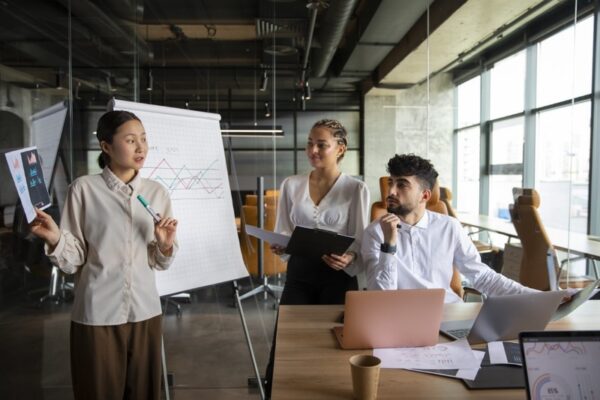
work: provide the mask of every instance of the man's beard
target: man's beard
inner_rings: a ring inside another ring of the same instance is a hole
[[[388,205],[386,210],[390,213],[394,214],[401,217],[404,217],[413,211],[414,210],[404,205],[399,205],[395,207]]]

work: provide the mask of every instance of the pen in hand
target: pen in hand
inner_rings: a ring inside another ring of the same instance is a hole
[[[138,199],[153,218],[156,224],[157,223],[161,221],[161,218],[157,212],[153,209],[142,195],[138,195],[137,198]]]

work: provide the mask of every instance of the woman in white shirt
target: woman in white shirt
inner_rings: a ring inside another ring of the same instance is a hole
[[[275,231],[290,235],[296,226],[302,226],[327,230],[355,237],[355,241],[344,255],[329,254],[315,260],[297,256],[291,256],[288,262],[286,283],[281,298],[281,304],[344,304],[346,290],[358,290],[356,275],[360,270],[360,241],[362,233],[368,223],[369,191],[364,183],[341,172],[338,165],[347,149],[347,133],[342,124],[335,120],[321,120],[314,124],[309,134],[306,151],[310,164],[314,168],[309,174],[292,176],[285,179],[281,186]],[[284,248],[273,246],[272,250],[278,254],[283,254]]]
[[[173,219],[168,191],[160,183],[139,177],[139,171],[143,166],[148,150],[144,128],[137,116],[125,111],[112,111],[104,114],[98,122],[97,135],[102,151],[98,161],[103,170],[101,174],[80,177],[70,185],[59,228],[49,215],[38,210],[37,217],[31,224],[31,232],[46,241],[46,251],[53,263],[66,273],[75,275],[75,294],[72,315],[70,342],[71,352],[71,370],[75,399],[119,399],[126,398],[160,399],[161,347],[161,307],[153,271],[168,268],[178,248],[175,238],[177,221]],[[157,223],[137,198],[138,194],[146,199],[160,216]]]

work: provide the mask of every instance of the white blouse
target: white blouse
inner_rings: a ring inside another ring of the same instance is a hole
[[[285,179],[281,186],[275,231],[290,236],[296,226],[324,229],[356,238],[348,250],[358,254],[353,263],[343,270],[349,275],[354,277],[361,269],[360,245],[362,234],[368,223],[368,211],[370,199],[368,188],[365,183],[342,173],[329,191],[317,205],[311,200],[309,192],[309,174],[292,176]]]

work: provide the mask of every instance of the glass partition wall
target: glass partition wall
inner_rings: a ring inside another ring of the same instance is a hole
[[[600,184],[593,168],[600,159],[593,86],[599,83],[593,72],[598,70],[597,9],[582,4],[576,14],[565,6],[551,16],[507,33],[506,39],[491,29],[492,43],[476,54],[468,49],[452,58],[446,57],[452,42],[461,42],[456,25],[443,23],[447,10],[438,1],[411,2],[414,22],[401,33],[395,15],[379,16],[388,33],[361,32],[362,56],[345,60],[357,67],[341,79],[361,75],[372,86],[351,103],[337,104],[345,93],[325,88],[331,76],[322,76],[324,101],[306,102],[306,92],[284,98],[278,90],[299,74],[272,52],[266,54],[236,38],[226,38],[236,46],[235,58],[250,57],[247,66],[220,68],[217,61],[226,56],[214,36],[222,33],[210,23],[186,28],[188,36],[165,18],[185,20],[186,15],[169,14],[171,7],[155,1],[106,2],[65,0],[49,1],[0,1],[0,148],[2,152],[34,144],[31,117],[60,103],[67,108],[51,189],[58,218],[67,185],[81,175],[100,172],[96,160],[100,151],[95,134],[97,121],[112,98],[221,114],[222,128],[251,127],[281,128],[283,134],[223,136],[232,199],[238,224],[244,224],[243,207],[257,191],[257,177],[264,177],[264,190],[277,190],[288,175],[308,173],[311,168],[304,151],[311,126],[322,118],[339,119],[348,131],[348,150],[341,164],[342,172],[364,179],[371,192],[371,203],[380,200],[379,177],[387,175],[386,163],[394,154],[413,153],[431,160],[440,174],[439,185],[453,191],[452,205],[459,214],[482,215],[509,223],[513,187],[535,188],[541,196],[540,216],[547,229],[564,233],[564,252],[559,255],[570,278],[593,276],[594,264],[569,248],[583,235],[600,235],[600,218],[597,205]],[[51,269],[40,242],[30,236],[17,207],[17,195],[2,157],[0,161],[0,232],[0,309],[7,327],[0,334],[0,352],[5,360],[28,360],[10,368],[25,381],[17,388],[32,397],[71,398],[68,349],[71,278],[60,276],[53,290]],[[253,371],[229,282],[194,291],[189,295],[163,302],[166,359],[176,389],[210,397],[211,390],[245,391]],[[262,293],[243,302],[260,371],[267,365],[275,318],[276,303]],[[285,40],[269,29],[261,33],[276,51]],[[265,283],[256,277],[238,282],[244,292]],[[39,301],[56,288],[61,296],[59,303]],[[503,248],[507,237],[492,235],[492,245]],[[397,68],[390,68],[384,50],[393,53]],[[286,275],[269,277],[271,283],[283,284]],[[11,397],[10,385],[0,389],[1,397]],[[267,8],[279,3],[291,8],[290,2],[266,1]],[[396,46],[406,34],[416,40]],[[469,23],[484,24],[483,18],[469,17]],[[269,10],[270,19],[263,27],[278,21]],[[24,311],[40,303],[41,307],[30,313]],[[186,11],[200,12],[201,3]]]
[[[0,149],[2,153],[40,143],[33,138],[32,117],[58,104],[63,104],[67,112],[55,135],[60,142],[56,164],[52,171],[51,195],[56,208],[51,214],[58,220],[68,184],[82,175],[100,173],[97,161],[100,149],[96,135],[97,122],[112,98],[221,114],[221,128],[281,128],[283,135],[247,133],[237,137],[222,136],[235,214],[239,227],[247,195],[257,195],[257,177],[263,177],[265,191],[278,190],[285,177],[311,171],[305,151],[309,130],[316,121],[325,118],[339,119],[347,129],[349,146],[340,168],[347,174],[361,178],[361,140],[358,97],[350,106],[336,104],[345,94],[323,90],[326,100],[314,105],[299,96],[282,99],[278,89],[300,73],[273,55],[264,55],[254,44],[238,43],[239,51],[258,63],[234,68],[218,66],[222,43],[211,39],[211,23],[201,27],[209,37],[197,41],[195,27],[183,26],[191,37],[184,37],[166,19],[181,18],[154,2],[136,0],[127,2],[47,1],[0,2]],[[3,155],[0,159],[0,201],[2,241],[0,245],[0,310],[7,327],[0,335],[5,360],[28,359],[13,370],[25,380],[16,387],[5,385],[0,389],[0,397],[11,397],[13,389],[28,397],[71,398],[69,368],[69,317],[72,301],[73,278],[59,273],[55,277],[41,242],[30,235],[19,209],[16,193]],[[191,291],[189,298],[163,301],[165,342],[168,370],[174,375],[175,389],[198,391],[200,398],[206,390],[246,390],[247,381],[254,373],[236,308],[229,307],[233,301],[231,283]],[[263,374],[267,363],[275,315],[275,303],[261,294],[243,301],[259,368]],[[238,282],[243,293],[263,283],[255,276]],[[262,34],[276,46],[287,38],[276,37],[277,28]],[[229,347],[221,363],[212,363],[216,347]],[[19,316],[23,307],[40,306],[33,316]],[[283,285],[285,273],[269,278],[271,283]],[[28,331],[20,338],[8,331]],[[277,16],[268,22],[277,27]]]

